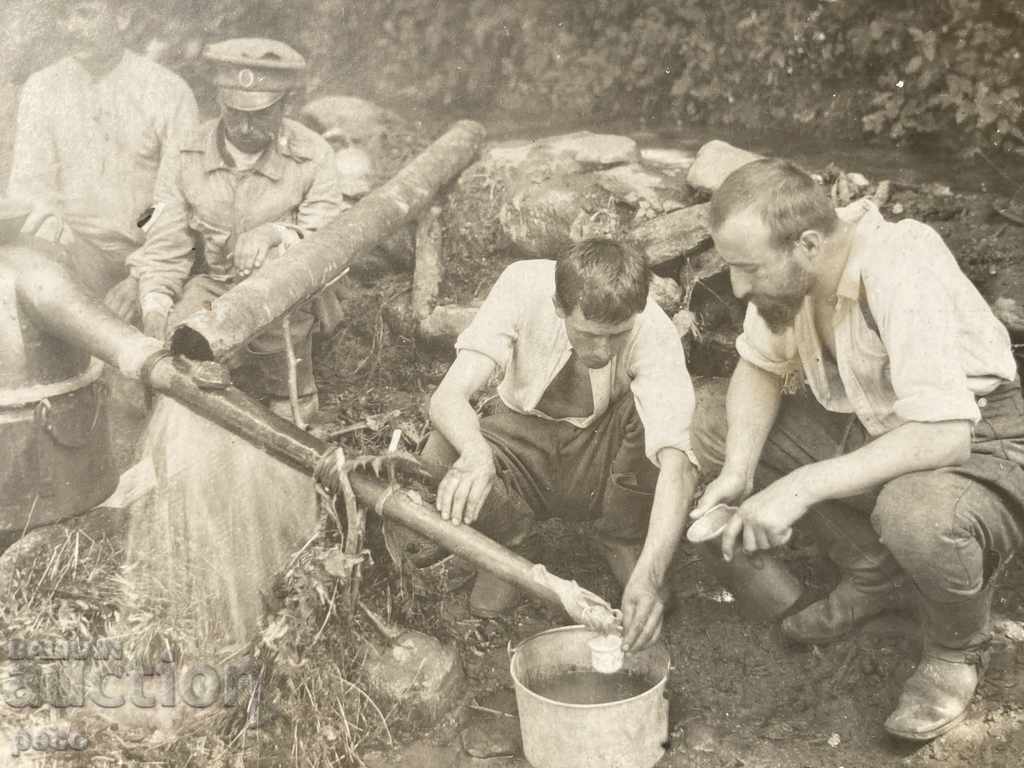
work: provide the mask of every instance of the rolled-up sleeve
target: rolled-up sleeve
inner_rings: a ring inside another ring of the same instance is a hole
[[[663,448],[672,448],[684,452],[695,467],[699,465],[691,448],[690,431],[696,400],[678,333],[670,320],[659,310],[655,312],[650,306],[639,318],[643,324],[628,352],[628,363],[631,389],[638,414],[644,426],[645,454],[652,463],[659,467],[658,454]]]
[[[736,340],[736,349],[742,359],[758,368],[783,378],[801,366],[793,331],[788,330],[781,334],[772,333],[752,302],[748,304],[742,332]]]
[[[864,280],[867,299],[889,358],[889,372],[896,400],[892,410],[904,421],[933,422],[956,420],[979,421],[980,413],[962,365],[957,345],[959,328],[951,300],[946,302],[947,289],[939,275],[938,262],[954,259],[939,235],[928,227],[903,223],[892,259],[887,260],[884,276],[865,272]]]
[[[518,337],[524,303],[531,294],[536,291],[536,287],[524,284],[526,273],[521,264],[514,263],[503,271],[469,325],[459,336],[455,345],[456,351],[471,350],[487,356],[504,372],[511,358],[514,343]]]

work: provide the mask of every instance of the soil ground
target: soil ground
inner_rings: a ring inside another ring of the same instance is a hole
[[[801,648],[785,644],[775,626],[746,622],[722,593],[696,552],[684,541],[676,557],[671,580],[673,601],[664,636],[675,662],[669,684],[671,743],[665,766],[886,766],[893,765],[1008,766],[1017,764],[1024,737],[1024,652],[1011,642],[997,645],[991,666],[965,725],[932,744],[914,747],[889,738],[881,727],[913,667],[921,642],[911,616],[892,616],[874,621],[849,638],[832,646]],[[424,398],[440,379],[451,354],[421,351],[409,339],[378,337],[390,333],[371,308],[399,292],[405,277],[395,276],[383,281],[369,277],[349,282],[349,301],[360,308],[321,359],[320,378],[337,397],[338,415],[423,407]],[[951,189],[950,193],[919,179],[895,194],[886,213],[891,217],[910,216],[929,222],[940,231],[968,274],[988,296],[1019,296],[1024,230],[993,211],[1014,201],[1011,194]],[[542,605],[526,604],[509,621],[475,621],[468,616],[464,592],[433,602],[423,600],[417,614],[442,620],[451,636],[458,638],[472,689],[467,696],[491,709],[515,711],[505,646],[561,621]],[[467,724],[503,731],[502,717],[464,708],[433,732],[395,750],[364,754],[367,765],[482,765],[486,762],[468,756],[459,735]],[[614,600],[618,591],[582,528],[548,520],[534,552],[559,575],[570,577]],[[810,544],[797,538],[783,554],[807,588],[806,601],[826,594],[836,577]],[[1010,568],[996,602],[996,613],[1013,622],[1024,622],[1024,567],[1019,560]],[[496,273],[511,256],[487,252],[474,261],[467,253],[445,266],[458,284],[470,286],[469,276]],[[488,760],[487,765],[526,766],[521,756]],[[373,361],[351,372],[351,362],[371,355]]]
[[[787,646],[773,625],[747,622],[718,586],[695,551],[684,542],[676,555],[671,576],[672,600],[664,636],[674,662],[669,682],[671,743],[662,765],[724,768],[918,766],[999,767],[1019,765],[1024,748],[1024,650],[1009,642],[997,643],[990,668],[964,725],[930,745],[913,747],[889,739],[881,727],[914,663],[920,639],[909,616],[880,618],[836,645],[807,648]],[[378,448],[395,422],[414,440],[425,436],[425,399],[440,380],[452,356],[449,351],[427,350],[391,331],[384,319],[387,305],[406,300],[410,282],[408,274],[385,271],[379,261],[376,269],[354,270],[343,291],[348,320],[333,338],[319,342],[317,372],[323,407],[319,426],[328,430],[382,417],[361,439]],[[457,643],[468,681],[460,706],[427,732],[392,723],[396,746],[364,740],[358,754],[366,766],[526,766],[520,754],[481,760],[467,755],[464,732],[476,725],[515,752],[515,730],[499,712],[515,713],[506,647],[563,621],[558,610],[528,602],[507,619],[481,622],[468,616],[466,590],[440,596],[407,598],[393,614],[406,625]],[[900,190],[891,202],[903,205],[903,214],[929,221],[944,235],[965,269],[988,296],[1014,292],[1023,273],[1024,229],[993,212],[1014,199],[1004,185],[999,192],[953,189],[950,196],[931,188]],[[618,591],[595,549],[588,542],[586,527],[546,520],[531,540],[531,554],[556,572],[617,601]],[[806,600],[826,594],[836,576],[799,535],[781,554],[807,587]],[[448,269],[479,295],[511,254],[464,254]],[[1024,566],[1019,559],[1010,568],[995,605],[1000,618],[1024,623]],[[113,418],[117,456],[126,464],[144,419],[136,408],[125,406]],[[377,546],[375,567],[367,576],[364,596],[376,602],[384,599],[387,557]],[[285,743],[258,765],[292,765],[294,754]],[[269,732],[286,740],[290,726],[270,721]],[[184,765],[184,759],[151,757],[151,764]]]

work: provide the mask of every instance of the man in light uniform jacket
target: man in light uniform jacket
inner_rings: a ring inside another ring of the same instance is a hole
[[[282,42],[255,38],[241,38],[210,45],[204,54],[217,90],[222,113],[187,136],[180,149],[166,158],[158,178],[155,210],[144,247],[128,260],[138,284],[145,331],[161,339],[171,327],[207,305],[271,259],[286,256],[287,248],[336,217],[342,208],[333,153],[324,138],[284,115],[287,95],[303,84],[306,64],[302,56]],[[239,386],[283,415],[289,415],[288,364],[282,327],[276,324],[252,340],[242,354],[234,377]],[[291,335],[297,360],[297,381],[301,414],[310,416],[318,407],[311,362],[311,335],[316,321],[308,303],[290,314]],[[193,234],[201,241],[204,262],[194,275]]]

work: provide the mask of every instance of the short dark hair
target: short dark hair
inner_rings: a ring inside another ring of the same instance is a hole
[[[633,247],[607,238],[592,238],[573,244],[564,251],[556,266],[555,281],[556,298],[563,311],[570,315],[578,306],[585,319],[603,323],[622,323],[645,309],[649,286],[649,271],[645,256]]]
[[[731,216],[748,209],[755,209],[769,230],[771,245],[776,248],[784,248],[794,243],[804,231],[811,229],[819,231],[826,236],[832,234],[838,225],[837,214],[823,187],[798,166],[786,160],[762,159],[745,165],[732,172],[713,194],[709,215],[710,228],[715,231]]]

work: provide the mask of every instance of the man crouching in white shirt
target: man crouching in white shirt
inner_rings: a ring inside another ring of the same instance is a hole
[[[455,525],[469,524],[500,542],[513,546],[526,536],[535,518],[558,516],[573,520],[593,520],[598,545],[623,586],[624,650],[640,650],[656,640],[661,630],[666,573],[685,523],[697,477],[690,452],[689,431],[695,400],[678,334],[667,316],[648,296],[649,274],[644,255],[612,240],[594,239],[572,245],[558,260],[516,261],[502,273],[468,329],[456,340],[457,357],[430,401],[430,417],[434,428],[422,454],[427,463],[447,468],[439,485],[436,505],[442,517]],[[517,605],[518,590],[484,571],[479,573],[470,599],[471,612],[479,616],[498,616]],[[501,375],[498,412],[480,419],[469,401],[499,371]],[[416,535],[391,528],[390,536],[407,539]]]

